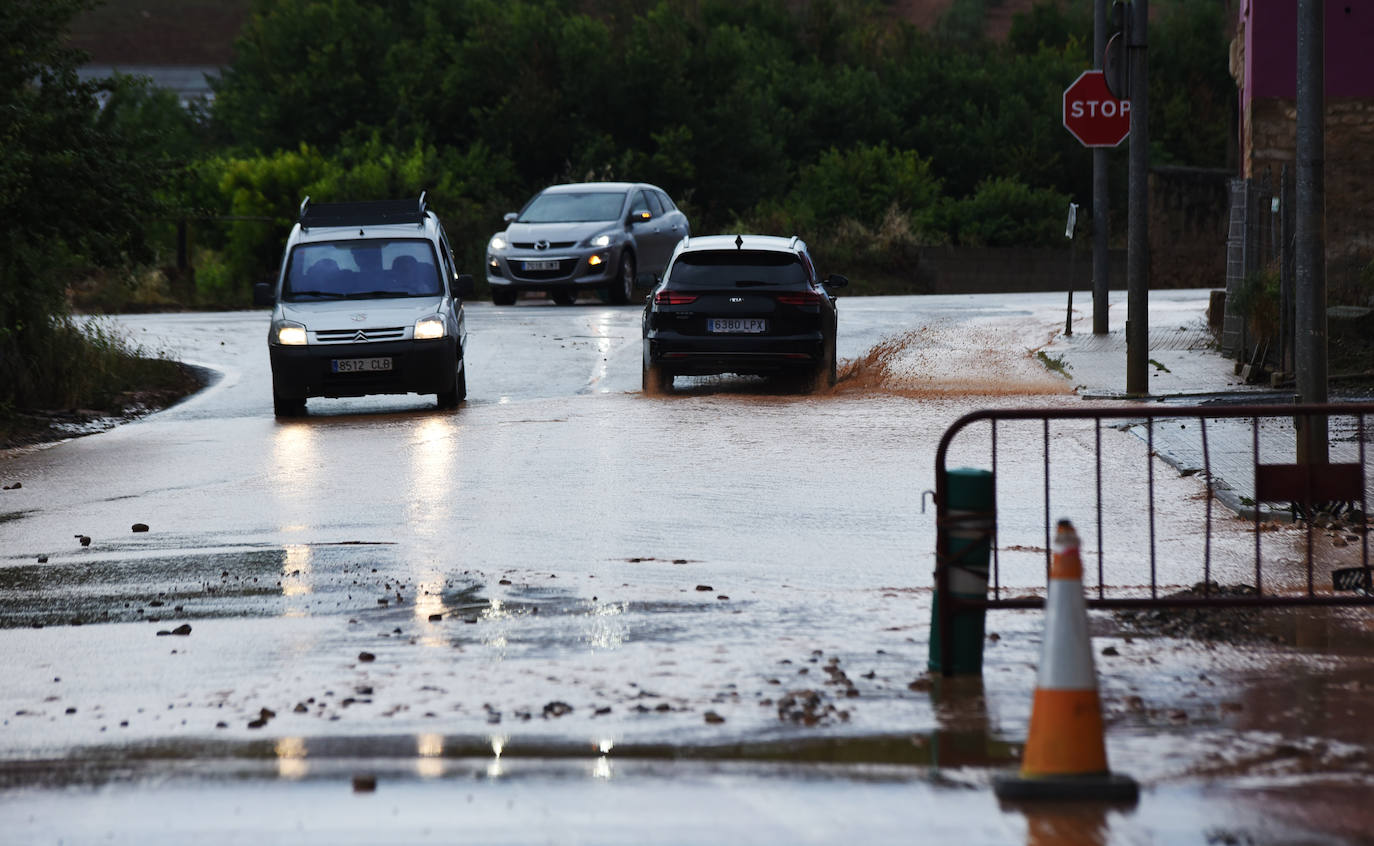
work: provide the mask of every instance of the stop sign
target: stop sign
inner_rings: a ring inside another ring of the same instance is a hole
[[[1086,147],[1115,147],[1130,134],[1130,100],[1117,100],[1108,89],[1103,71],[1084,71],[1063,93],[1063,125]]]

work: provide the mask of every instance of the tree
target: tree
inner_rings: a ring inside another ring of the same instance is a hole
[[[21,405],[49,376],[35,372],[34,354],[52,334],[55,317],[64,313],[66,280],[60,270],[88,262],[111,267],[146,255],[145,227],[155,215],[156,190],[164,173],[149,159],[149,151],[116,125],[101,122],[97,94],[114,89],[111,81],[81,82],[76,71],[84,56],[64,46],[64,35],[74,15],[92,5],[91,0],[5,0],[0,16],[0,42],[5,45],[6,61],[0,65],[0,405]]]

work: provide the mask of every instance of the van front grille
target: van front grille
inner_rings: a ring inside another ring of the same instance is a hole
[[[365,343],[404,340],[405,327],[376,327],[370,328],[339,330],[323,330],[315,332],[315,337],[318,342],[323,344],[338,343]]]

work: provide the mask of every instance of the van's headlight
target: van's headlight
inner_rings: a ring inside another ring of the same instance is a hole
[[[430,316],[417,321],[414,330],[414,339],[419,340],[425,340],[442,338],[445,334],[445,324],[442,318],[438,316]]]
[[[288,321],[279,321],[275,326],[274,334],[278,344],[285,345],[306,345],[308,341],[306,329],[303,325]]]

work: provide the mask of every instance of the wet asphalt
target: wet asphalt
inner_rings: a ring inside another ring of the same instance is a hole
[[[471,842],[640,843],[907,841],[915,829],[941,843],[1367,843],[1370,733],[1360,716],[1374,684],[1367,612],[1273,613],[1253,622],[1263,636],[1232,644],[1140,635],[1095,615],[1093,629],[1111,765],[1142,782],[1139,807],[1020,809],[998,804],[990,778],[1016,767],[1027,726],[1042,624],[1040,612],[994,613],[982,679],[950,682],[927,677],[934,514],[921,511],[939,435],[963,413],[989,406],[1078,405],[1075,384],[1036,359],[1063,327],[1063,297],[1050,294],[841,299],[842,381],[832,392],[807,397],[755,378],[682,379],[672,397],[640,395],[638,307],[471,304],[469,398],[456,412],[437,411],[431,396],[311,401],[306,419],[272,419],[263,312],[119,317],[133,340],[210,370],[213,384],[181,405],[107,432],[0,458],[0,519],[0,824],[20,842]],[[1033,590],[1044,582],[1043,459],[1032,440],[999,456],[1000,562],[1007,589]],[[1203,542],[1198,479],[1160,472],[1156,506],[1165,525],[1162,582],[1192,585]],[[1112,430],[1107,471],[1118,492],[1111,542],[1123,550],[1143,545],[1139,438]],[[1055,438],[1055,516],[1090,510],[1081,437]],[[1250,547],[1244,524],[1220,523],[1210,541],[1222,581]],[[1171,321],[1201,321],[1207,292],[1156,292]],[[957,446],[954,461],[983,467],[987,447],[975,434]]]

